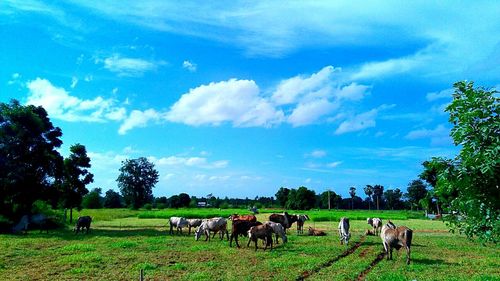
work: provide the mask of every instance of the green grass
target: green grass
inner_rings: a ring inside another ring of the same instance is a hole
[[[31,231],[26,235],[0,235],[0,280],[136,280],[141,269],[145,270],[146,280],[294,280],[305,272],[316,271],[310,275],[309,280],[353,280],[368,266],[382,249],[379,237],[362,237],[364,230],[368,228],[365,220],[351,220],[352,237],[351,245],[358,241],[364,241],[353,253],[324,268],[319,266],[341,254],[346,248],[339,244],[336,231],[337,221],[307,221],[306,226],[313,226],[327,231],[328,237],[311,237],[299,235],[292,229],[289,233],[289,242],[285,245],[280,244],[272,251],[263,251],[261,247],[255,252],[252,244],[247,249],[245,236],[240,238],[241,248],[229,247],[229,241],[214,239],[210,242],[195,241],[193,235],[167,235],[167,222],[164,218],[141,219],[136,216],[142,211],[122,210],[129,214],[125,217],[116,210],[99,210],[92,213],[100,218],[93,223],[91,233],[87,235],[75,235],[68,229],[53,231],[48,234]],[[412,252],[413,262],[408,266],[404,264],[405,252],[395,253],[393,261],[382,260],[366,276],[366,280],[500,280],[500,248],[495,245],[482,246],[458,235],[449,233],[442,222],[417,219],[400,220],[394,219],[395,224],[407,225],[415,231]],[[258,220],[265,220],[268,213],[258,215]],[[358,211],[343,213],[351,216]]]

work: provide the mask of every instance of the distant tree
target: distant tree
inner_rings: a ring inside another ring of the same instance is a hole
[[[373,193],[373,187],[371,185],[367,185],[364,187],[364,191],[367,196],[367,198],[369,210],[371,210],[370,201],[371,201],[371,197]]]
[[[319,208],[326,209],[330,206],[332,208],[338,208],[339,206],[339,200],[341,200],[341,197],[333,191],[326,191],[322,193],[321,193],[319,197]],[[328,197],[330,197],[330,204],[328,204]]]
[[[110,189],[105,193],[104,202],[104,207],[107,208],[121,208],[122,206],[122,201],[121,197],[119,193],[114,191]]]
[[[297,191],[295,195],[295,209],[302,210],[308,210],[314,207],[316,199],[316,195],[314,191],[310,190],[306,187],[302,186],[297,189]]]
[[[375,185],[372,187],[373,193],[374,198],[375,196],[377,206],[377,210],[379,210],[381,198],[383,194],[384,188],[384,186],[380,185]]]
[[[282,187],[281,187],[275,195],[278,203],[281,207],[285,207],[288,200],[288,196],[290,192],[290,189]]]
[[[354,209],[354,198],[356,195],[356,188],[354,187],[350,187],[349,189],[349,193],[351,197],[351,202],[352,202],[351,206],[352,208],[350,209]]]
[[[392,209],[393,210],[402,208],[403,204],[402,200],[403,194],[399,188],[394,189],[396,190],[387,190],[384,192],[384,196],[386,201],[386,205],[388,209]]]
[[[93,183],[93,174],[88,170],[91,166],[90,161],[91,161],[87,154],[85,146],[78,144],[70,146],[70,151],[71,153],[64,161],[63,179],[61,185],[63,206],[70,209],[70,223],[72,223],[73,216],[73,208],[81,209],[83,196],[89,192],[85,185]]]
[[[99,209],[103,207],[103,198],[101,197],[102,189],[100,188],[95,188],[88,193],[88,194],[83,197],[83,201],[82,202],[83,208],[90,209]]]
[[[179,196],[179,201],[180,207],[189,207],[189,206],[191,199],[189,195],[185,193],[180,193]]]
[[[407,194],[406,196],[412,207],[415,206],[418,208],[420,204],[419,205],[420,200],[426,197],[427,193],[427,189],[425,185],[422,180],[418,179],[414,180],[408,184],[407,190]]]
[[[141,157],[137,159],[129,159],[122,162],[122,166],[120,169],[120,174],[117,179],[118,186],[125,200],[126,204],[135,209],[142,207],[146,203],[150,203],[152,200],[152,189],[158,181],[159,176],[158,171],[154,168],[154,164],[150,162],[144,157]]]
[[[62,169],[62,158],[57,150],[62,144],[60,138],[62,134],[61,129],[53,126],[44,108],[31,105],[23,106],[16,100],[12,100],[9,104],[0,102],[0,214],[8,218],[16,219],[21,216],[30,212],[34,201],[40,199],[57,201],[57,194],[54,184],[55,180],[60,177]]]
[[[181,207],[180,199],[178,195],[174,195],[172,196],[168,199],[168,203],[169,207],[173,208],[177,208]]]

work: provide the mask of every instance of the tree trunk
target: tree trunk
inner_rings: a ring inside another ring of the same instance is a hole
[[[73,208],[70,208],[70,224],[71,224],[73,220],[73,215],[72,217],[73,213],[72,210],[73,212]]]
[[[377,196],[377,211],[379,211],[379,196]]]
[[[441,215],[441,210],[439,206],[438,200],[436,200],[436,204],[438,215]]]

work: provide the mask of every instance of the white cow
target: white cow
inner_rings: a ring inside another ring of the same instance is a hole
[[[338,226],[339,234],[340,238],[340,242],[341,246],[344,242],[346,245],[347,247],[351,235],[349,231],[350,226],[349,223],[349,219],[345,217],[342,217]]]
[[[303,226],[305,222],[305,221],[311,219],[307,216],[309,215],[301,214],[297,214],[297,234],[299,234],[303,233]]]
[[[373,227],[374,234],[377,236],[382,227],[382,220],[378,218],[367,218],[367,223]]]
[[[281,238],[284,244],[285,243],[287,242],[287,236],[286,236],[284,227],[279,223],[274,222],[270,221],[267,221],[262,224],[264,224],[269,225],[272,229],[275,234],[276,244],[278,244],[278,237],[282,237]]]
[[[188,235],[191,235],[191,228],[195,228],[200,226],[202,222],[202,219],[187,219],[188,223],[188,228],[189,230]]]
[[[221,217],[216,217],[218,218],[206,219],[208,220],[203,220],[201,224],[195,232],[195,239],[197,242],[203,233],[206,237],[205,241],[210,240],[210,231],[213,231],[214,233],[221,232],[221,240],[223,240],[224,236],[225,233],[229,241],[229,236],[227,228],[227,221],[226,219]]]
[[[170,227],[170,229],[169,233],[172,234],[173,234],[173,230],[174,226],[177,230],[177,234],[178,233],[182,234],[182,228],[188,226],[188,221],[183,217],[170,217],[169,221]]]

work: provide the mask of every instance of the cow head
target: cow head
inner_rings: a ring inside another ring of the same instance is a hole
[[[203,233],[202,228],[201,226],[197,228],[195,232],[195,241],[198,241],[202,234]]]

